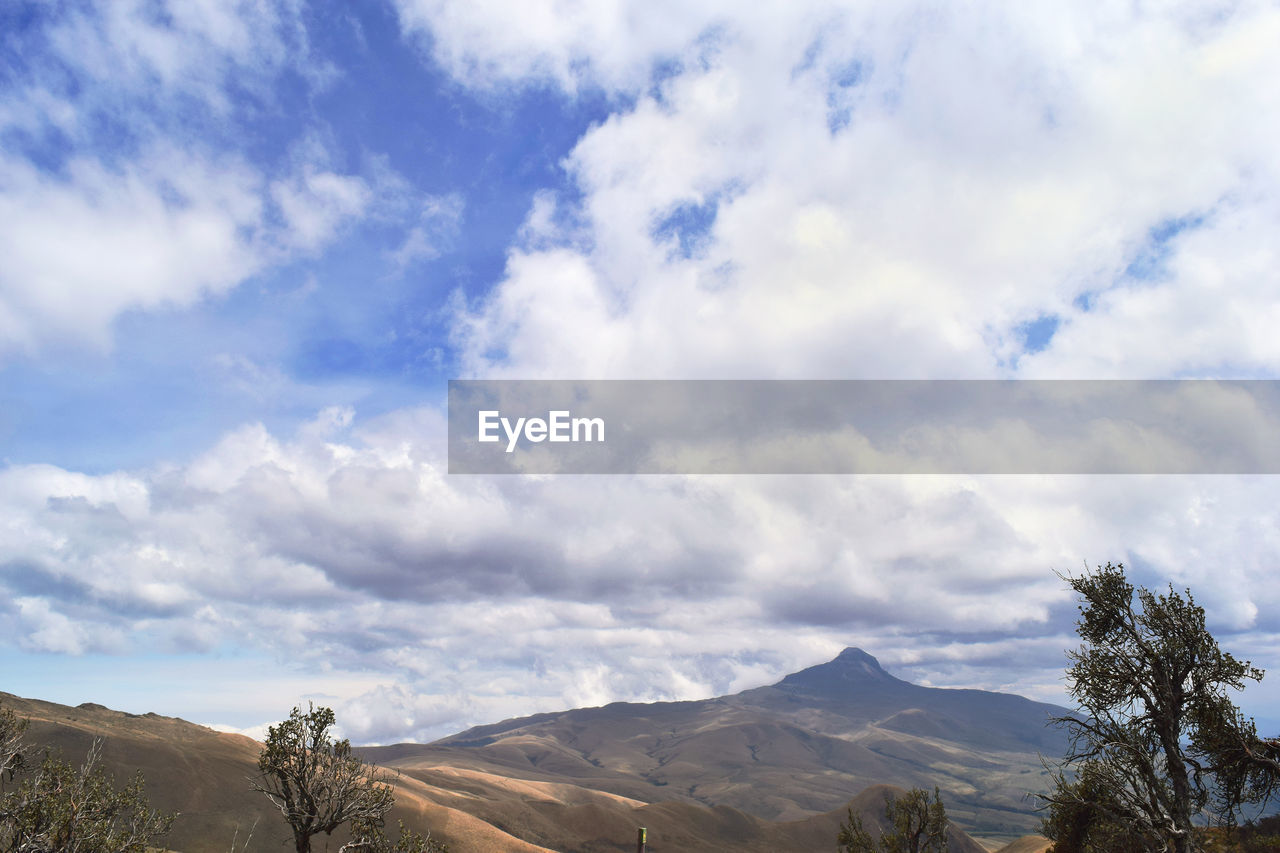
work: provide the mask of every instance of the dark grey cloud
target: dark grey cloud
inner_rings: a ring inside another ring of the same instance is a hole
[[[1054,570],[1077,571],[1083,560],[1126,559],[1142,582],[1168,581],[1197,588],[1226,644],[1246,636],[1249,651],[1265,651],[1276,594],[1267,583],[1269,545],[1240,560],[1239,539],[1271,534],[1270,480],[1229,478],[1053,478],[1030,483],[998,478],[470,478],[444,476],[437,460],[390,452],[420,435],[339,428],[316,440],[305,430],[286,440],[253,428],[154,483],[145,474],[87,477],[45,468],[10,468],[0,480],[0,495],[14,532],[3,540],[10,619],[30,647],[61,651],[162,649],[205,653],[233,641],[305,667],[375,674],[406,694],[349,693],[352,714],[371,713],[364,737],[384,739],[567,705],[712,695],[764,684],[853,644],[868,648],[901,676],[940,685],[1016,689],[1044,698],[1061,697],[1062,650],[1073,642],[1074,602]],[[404,708],[389,718],[372,712],[389,695]],[[1235,558],[1227,583],[1217,568]],[[68,511],[49,513],[51,495]]]

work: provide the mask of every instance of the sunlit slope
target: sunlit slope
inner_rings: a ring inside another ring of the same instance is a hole
[[[824,849],[833,843],[845,806],[799,820],[772,822],[725,805],[713,807],[682,800],[648,802],[569,782],[529,780],[463,766],[438,765],[403,770],[394,779],[397,807],[390,817],[420,829],[428,828],[450,843],[455,853],[589,853],[633,850],[636,827],[647,826],[651,853],[699,850],[709,853],[773,853]],[[181,813],[166,845],[176,851],[228,851],[233,846],[253,852],[287,850],[291,842],[283,823],[263,797],[248,788],[261,744],[243,736],[218,733],[185,721],[151,714],[132,715],[89,704],[75,708],[4,695],[4,704],[32,721],[28,740],[60,750],[69,760],[80,761],[94,739],[101,739],[104,764],[121,782],[141,769],[147,780],[147,794],[156,807]],[[871,826],[880,822],[885,788],[877,787],[861,793],[851,804]],[[951,849],[957,853],[976,853],[982,849],[961,832],[954,833]],[[344,839],[338,834],[318,842],[335,850]]]
[[[67,760],[79,764],[95,739],[101,739],[103,763],[121,784],[140,770],[146,779],[146,793],[155,807],[181,813],[165,842],[168,848],[186,853],[228,853],[234,840],[239,851],[247,840],[250,853],[292,849],[292,839],[282,819],[264,796],[249,789],[249,777],[255,773],[261,743],[240,735],[220,733],[182,720],[150,714],[133,715],[90,704],[72,707],[0,694],[4,705],[32,722],[26,736],[30,743],[59,750]],[[430,828],[455,845],[455,850],[476,853],[539,853],[544,849],[516,839],[463,810],[452,809],[435,793],[409,777],[395,780],[397,806],[391,816],[392,827],[399,818],[414,828]],[[335,833],[334,848],[342,839]]]
[[[429,745],[402,745],[367,750],[377,762],[414,772],[445,765],[529,779],[566,782],[643,801],[679,801],[708,806],[728,806],[766,820],[793,821],[835,809],[868,785],[884,783],[906,788],[939,786],[955,823],[979,834],[1014,836],[1034,832],[1040,824],[1025,793],[1048,787],[1039,756],[1056,757],[1066,748],[1061,731],[1045,725],[1049,717],[1065,710],[1016,696],[982,691],[926,688],[894,678],[866,653],[850,648],[832,661],[791,675],[774,685],[705,701],[642,704],[626,703],[540,715],[478,727]]]

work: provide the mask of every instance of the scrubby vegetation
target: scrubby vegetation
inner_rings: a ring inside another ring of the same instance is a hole
[[[846,822],[842,822],[837,840],[840,853],[946,853],[948,820],[939,792],[935,787],[932,803],[926,790],[916,788],[899,797],[886,795],[885,815],[890,829],[876,838],[865,828],[862,819],[849,808]]]
[[[128,783],[119,787],[103,767],[101,740],[94,741],[81,765],[70,763],[58,753],[27,742],[28,721],[0,706],[0,853],[145,853],[163,848],[163,840],[179,816],[152,808],[141,772]],[[272,727],[259,761],[260,776],[253,785],[272,799],[293,831],[296,851],[309,853],[312,836],[344,828],[350,839],[339,848],[340,853],[448,853],[448,847],[437,839],[409,830],[401,823],[395,839],[385,833],[386,816],[394,804],[393,792],[376,770],[352,755],[349,742],[331,737],[334,715],[329,708],[310,708],[306,714],[295,708],[287,721]]]
[[[141,773],[127,785],[118,789],[100,764],[101,744],[95,741],[79,768],[47,749],[37,764],[32,758],[33,749],[23,740],[28,721],[20,719],[9,709],[0,709],[0,852],[15,853],[144,853],[169,831],[176,815],[162,813],[149,806]]]

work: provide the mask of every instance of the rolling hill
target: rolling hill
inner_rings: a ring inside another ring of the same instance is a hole
[[[95,739],[102,742],[102,762],[121,784],[140,770],[146,779],[146,794],[155,807],[180,814],[171,833],[164,840],[170,849],[187,853],[226,853],[234,848],[239,853],[293,850],[292,838],[279,815],[263,796],[250,790],[248,780],[254,773],[262,744],[241,735],[221,733],[179,719],[150,714],[127,714],[90,703],[71,707],[0,693],[0,703],[31,721],[25,739],[36,747],[35,756],[47,748],[60,751],[66,760],[79,764]],[[396,803],[390,823],[402,818],[408,825],[430,829],[454,843],[457,853],[550,853],[543,848],[516,839],[467,812],[439,804],[435,790],[413,779],[395,779]],[[336,850],[341,840],[336,835],[329,845]]]
[[[789,676],[775,685],[696,702],[609,705],[540,715],[475,728],[434,743],[361,748],[363,757],[392,771],[397,805],[391,817],[449,840],[455,853],[608,853],[633,850],[636,826],[648,827],[651,853],[683,851],[767,853],[829,849],[849,806],[870,825],[882,825],[885,794],[901,788],[939,786],[954,823],[951,851],[979,853],[985,849],[962,830],[989,839],[1012,840],[1039,826],[1021,795],[1041,782],[1038,751],[1050,755],[1061,749],[1060,734],[1043,726],[1043,717],[1062,710],[1005,694],[920,687],[892,677],[869,655],[851,648],[832,661]],[[248,789],[261,744],[243,736],[219,733],[179,719],[123,713],[88,703],[74,708],[0,694],[0,702],[32,721],[28,739],[78,759],[95,739],[103,740],[103,760],[121,781],[141,769],[154,805],[181,814],[167,843],[172,850],[212,853],[242,848],[250,853],[289,849],[289,833],[264,798]]]

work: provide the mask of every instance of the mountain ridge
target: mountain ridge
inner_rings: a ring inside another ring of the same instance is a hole
[[[724,805],[709,807],[676,800],[638,801],[571,784],[529,782],[441,764],[427,771],[388,778],[397,799],[390,821],[400,820],[449,841],[457,853],[613,853],[630,850],[636,826],[649,826],[650,850],[656,853],[696,850],[702,853],[770,853],[810,851],[831,846],[849,807],[869,826],[883,827],[883,797],[901,790],[881,785],[867,788],[836,809],[791,822],[770,822]],[[218,853],[231,847],[249,853],[267,853],[289,845],[288,832],[273,807],[247,784],[262,745],[247,736],[218,732],[179,718],[117,711],[90,701],[74,707],[0,693],[2,703],[30,721],[29,739],[34,749],[55,748],[74,762],[95,739],[101,739],[103,764],[118,782],[130,778],[137,769],[145,774],[147,797],[158,809],[181,812],[172,833],[163,840],[167,848],[192,853]],[[984,853],[984,848],[960,830],[952,835],[949,853]],[[340,833],[331,840],[330,848],[344,840]]]
[[[1009,694],[927,687],[896,678],[864,651],[850,647],[834,659],[785,676],[773,684],[711,699],[653,703],[620,703],[526,716],[468,729],[432,743],[357,748],[362,757],[396,772],[397,815],[465,844],[466,851],[614,851],[637,825],[650,825],[654,850],[755,851],[806,850],[831,842],[848,803],[858,801],[870,821],[878,812],[860,792],[939,786],[954,826],[991,840],[1011,841],[1039,828],[1022,795],[1045,786],[1038,755],[1054,738],[1043,717],[1064,710]],[[195,853],[226,850],[232,831],[255,815],[262,817],[251,851],[279,844],[278,818],[246,788],[261,744],[241,735],[219,733],[176,718],[120,712],[87,701],[76,708],[7,696],[4,703],[32,719],[34,740],[56,744],[70,757],[81,754],[94,737],[105,737],[104,758],[124,779],[141,767],[162,806],[185,813],[173,847]],[[967,836],[958,836],[953,850],[977,851]]]
[[[680,801],[711,807],[726,805],[771,822],[799,820],[834,809],[866,785],[886,783],[905,788],[939,786],[957,824],[990,835],[1013,838],[1036,830],[1040,821],[1023,798],[1028,791],[1048,787],[1040,756],[1057,757],[1065,748],[1065,736],[1045,723],[1068,710],[1013,694],[917,685],[891,675],[867,652],[851,646],[829,661],[789,674],[776,683],[710,699],[647,703],[625,702],[532,715],[474,727],[434,742],[363,748],[361,753],[408,773],[428,770],[436,761],[542,781],[566,781],[634,799]]]
[[[589,715],[593,712],[607,712],[615,715],[640,713],[641,709],[675,710],[713,703],[740,704],[745,696],[765,702],[779,695],[829,701],[862,700],[854,707],[868,713],[888,698],[896,700],[903,696],[938,698],[960,697],[966,694],[982,697],[1005,697],[996,701],[1045,709],[1046,716],[1057,716],[1070,713],[1069,709],[1037,701],[1015,694],[969,688],[943,688],[918,685],[893,676],[885,670],[874,656],[857,647],[847,647],[834,658],[787,675],[774,684],[744,690],[737,693],[696,700],[669,700],[650,702],[615,701],[602,705],[533,714],[467,728],[460,732],[432,741],[430,745],[460,745],[464,742],[479,742],[505,731],[558,718],[566,714]],[[865,690],[869,688],[876,690],[878,695],[874,697],[859,696],[856,689]]]

